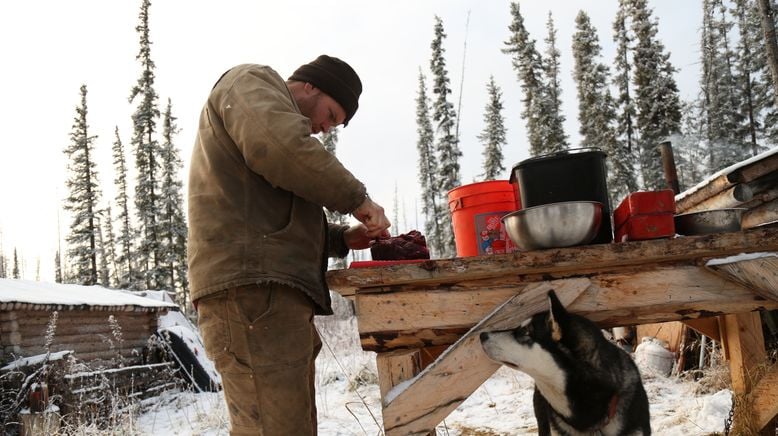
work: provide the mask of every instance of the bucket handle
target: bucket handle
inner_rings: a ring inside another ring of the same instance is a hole
[[[465,199],[477,196],[482,194],[473,194],[459,197],[454,200],[449,201],[449,206],[450,212],[452,212],[466,208]],[[504,202],[509,198],[515,199],[513,192],[504,191],[497,193],[501,196],[506,198],[491,202],[490,203]],[[483,204],[488,204],[487,202]]]

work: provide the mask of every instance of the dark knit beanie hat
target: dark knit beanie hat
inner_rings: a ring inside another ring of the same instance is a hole
[[[337,58],[326,55],[321,55],[310,63],[302,65],[290,76],[288,80],[307,82],[320,89],[340,104],[346,112],[344,126],[346,126],[355,113],[358,107],[358,99],[362,91],[362,84],[356,72],[345,62]]]

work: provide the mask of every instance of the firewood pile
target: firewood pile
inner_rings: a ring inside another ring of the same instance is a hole
[[[778,221],[778,148],[774,148],[752,158],[726,168],[711,176],[694,187],[683,192],[676,196],[676,214],[724,208],[746,208],[742,218],[742,228],[747,229],[771,222]]]

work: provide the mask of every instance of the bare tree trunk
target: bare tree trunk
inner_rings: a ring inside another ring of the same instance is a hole
[[[776,105],[778,105],[778,42],[776,39],[776,31],[774,23],[772,6],[770,0],[758,0],[758,4],[760,12],[762,27],[765,38],[765,44],[767,51],[767,56],[770,67],[774,92],[774,97],[776,100]]]

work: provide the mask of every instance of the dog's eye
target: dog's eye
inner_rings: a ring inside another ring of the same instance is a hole
[[[518,338],[520,337],[524,337],[532,335],[533,329],[532,324],[527,324],[529,325],[517,327],[514,331],[514,336]]]

